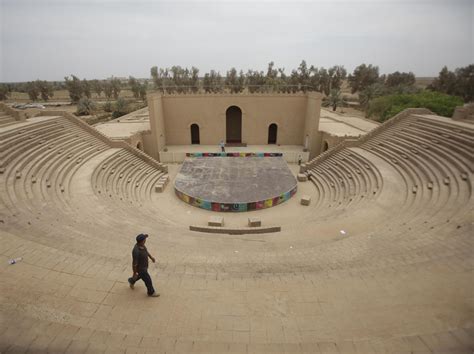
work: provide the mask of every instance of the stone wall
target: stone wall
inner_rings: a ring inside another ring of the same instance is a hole
[[[28,116],[24,113],[26,112],[19,111],[12,108],[4,103],[0,102],[0,110],[2,110],[8,114],[8,115],[12,116],[15,120],[20,121],[25,121],[27,117]]]
[[[236,106],[242,110],[242,143],[250,145],[266,145],[268,141],[268,131],[271,124],[277,124],[277,144],[286,145],[306,145],[310,151],[316,151],[317,145],[315,141],[318,132],[321,100],[320,93],[274,94],[192,94],[164,95],[156,93],[148,95],[148,104],[150,111],[150,123],[153,140],[152,145],[153,151],[147,152],[153,156],[163,149],[165,145],[191,145],[191,124],[199,125],[200,144],[207,145],[216,145],[222,140],[226,140],[226,112],[229,107]]]
[[[472,102],[471,104],[467,104],[463,106],[457,107],[456,108],[453,114],[452,118],[453,120],[462,121],[470,121],[470,122],[474,121],[474,105]]]

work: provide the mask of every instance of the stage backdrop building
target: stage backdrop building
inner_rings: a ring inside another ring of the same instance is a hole
[[[281,94],[191,94],[163,95],[159,93],[148,94],[148,102],[151,132],[151,137],[145,141],[145,151],[153,157],[159,159],[160,154],[166,147],[190,145],[218,145],[221,140],[234,146],[243,145],[286,145],[301,146],[309,151],[309,158],[313,158],[319,153],[321,142],[318,132],[321,102],[321,94],[313,92],[309,93]]]

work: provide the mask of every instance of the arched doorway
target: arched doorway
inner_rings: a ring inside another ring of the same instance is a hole
[[[328,147],[328,142],[326,141],[324,141],[322,152],[324,152],[328,150],[329,146]]]
[[[139,141],[136,145],[136,148],[140,150],[143,150],[142,147],[141,141],[140,143]]]
[[[226,143],[236,143],[238,144],[242,142],[242,112],[240,108],[236,106],[230,106],[226,111]]]
[[[277,124],[273,123],[269,125],[268,132],[268,144],[276,144],[277,142],[277,134],[278,128]]]
[[[200,138],[199,125],[195,124],[192,124],[190,128],[191,132],[191,144],[200,144]]]

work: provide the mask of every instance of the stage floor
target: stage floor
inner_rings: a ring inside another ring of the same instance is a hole
[[[200,158],[186,158],[175,180],[175,188],[177,196],[189,203],[207,209],[216,210],[216,206],[209,205],[213,203],[226,204],[225,208],[221,206],[219,211],[242,211],[265,208],[276,205],[290,198],[296,191],[297,181],[282,157],[204,157]],[[230,208],[239,210],[226,210]],[[244,204],[252,204],[245,207]]]

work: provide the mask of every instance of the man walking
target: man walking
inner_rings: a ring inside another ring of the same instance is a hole
[[[132,251],[132,262],[133,276],[128,279],[129,284],[131,289],[134,289],[135,282],[142,278],[147,288],[148,296],[153,297],[159,297],[161,294],[156,293],[153,287],[152,281],[150,276],[148,273],[148,258],[150,258],[154,264],[156,259],[150,254],[145,246],[146,238],[149,236],[146,234],[139,234],[136,238],[136,242],[137,242]]]
[[[221,140],[219,144],[220,148],[221,148],[221,152],[225,152],[225,145],[224,140]]]

